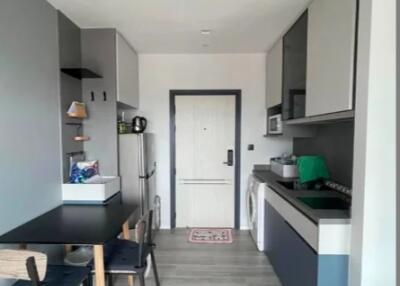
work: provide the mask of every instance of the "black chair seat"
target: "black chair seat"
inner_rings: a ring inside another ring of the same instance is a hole
[[[53,265],[49,265],[47,269],[45,280],[40,285],[47,286],[80,286],[88,277],[90,272],[90,268],[86,267],[63,266]],[[32,286],[32,281],[24,281],[20,280],[13,284],[15,286]]]
[[[104,245],[104,253],[105,273],[120,273],[133,274],[143,272],[145,268],[145,264],[146,258],[151,252],[151,248],[148,244],[144,244],[143,249],[142,257],[144,262],[141,266],[139,263],[139,244],[133,241],[127,240],[118,239],[114,239]],[[92,260],[89,266],[94,270],[94,263]]]

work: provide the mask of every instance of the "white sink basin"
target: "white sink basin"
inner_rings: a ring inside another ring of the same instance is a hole
[[[62,195],[64,203],[101,203],[105,201],[120,191],[120,177],[112,176],[94,176],[88,180],[84,183],[80,184],[75,184],[67,183],[62,185]]]

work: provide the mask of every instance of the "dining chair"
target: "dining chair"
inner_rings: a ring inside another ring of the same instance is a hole
[[[13,285],[16,286],[39,286],[43,285],[50,286],[81,286],[79,285],[91,286],[92,282],[89,268],[85,267],[78,267],[59,265],[47,265],[47,256],[43,253],[25,250],[16,250],[2,249],[0,252],[0,278],[11,279],[18,279]]]
[[[117,238],[105,244],[104,249],[105,272],[108,277],[108,282],[109,286],[113,286],[113,275],[121,275],[136,276],[140,282],[140,286],[145,286],[145,273],[147,265],[147,258],[150,254],[155,281],[157,286],[160,285],[154,253],[155,245],[152,240],[152,224],[153,212],[151,209],[140,219],[136,227],[137,241],[126,240]],[[91,264],[93,267],[93,260]]]

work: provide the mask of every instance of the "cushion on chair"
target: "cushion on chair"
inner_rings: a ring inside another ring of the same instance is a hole
[[[90,272],[90,268],[86,267],[61,266],[50,265],[47,269],[45,280],[42,282],[44,286],[81,286],[82,282],[86,280]],[[29,281],[18,280],[13,286],[31,286],[33,282]]]
[[[142,264],[144,265],[139,265],[139,244],[129,240],[115,239],[105,244],[104,249],[105,272],[114,273],[124,273],[128,274],[130,273],[134,274],[144,270],[146,261],[146,257],[150,254],[151,246],[145,244],[143,248],[143,256]],[[89,265],[94,270],[94,264],[93,259]]]

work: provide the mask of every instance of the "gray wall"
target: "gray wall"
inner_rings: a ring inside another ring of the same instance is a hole
[[[72,138],[76,135],[77,130],[77,126],[69,126],[64,123],[69,122],[82,122],[68,117],[66,113],[72,101],[82,101],[82,81],[65,74],[61,72],[60,79],[61,114],[62,126],[62,144],[63,166],[64,181],[68,181],[69,171],[69,157],[65,154],[69,152],[83,151],[83,143],[74,141]],[[80,28],[76,25],[63,14],[59,11],[58,14],[59,44],[59,55],[60,67],[65,68],[75,68],[81,66],[81,33]]]
[[[354,133],[354,122],[343,122],[339,123],[331,124],[318,127],[317,134],[314,138],[298,138],[294,139],[293,150],[294,154],[298,156],[303,155],[321,155],[325,157],[332,179],[348,186],[352,186],[353,151]]]
[[[57,28],[57,13],[45,0],[1,0],[0,5],[0,131],[1,135],[0,146],[0,179],[1,183],[0,196],[0,233],[3,233],[53,208],[61,203],[61,162],[60,139],[59,90],[58,82],[59,74]],[[0,280],[0,285],[9,285],[8,281]]]
[[[89,118],[85,120],[84,132],[92,139],[83,143],[88,160],[99,160],[99,171],[101,175],[112,176],[118,175],[117,127],[116,78],[116,29],[82,29],[82,63],[84,67],[88,68],[104,77],[100,79],[87,79],[83,80],[83,99],[88,108]],[[95,101],[91,102],[91,94],[92,90],[95,94]],[[103,91],[107,92],[107,101],[103,101]]]

